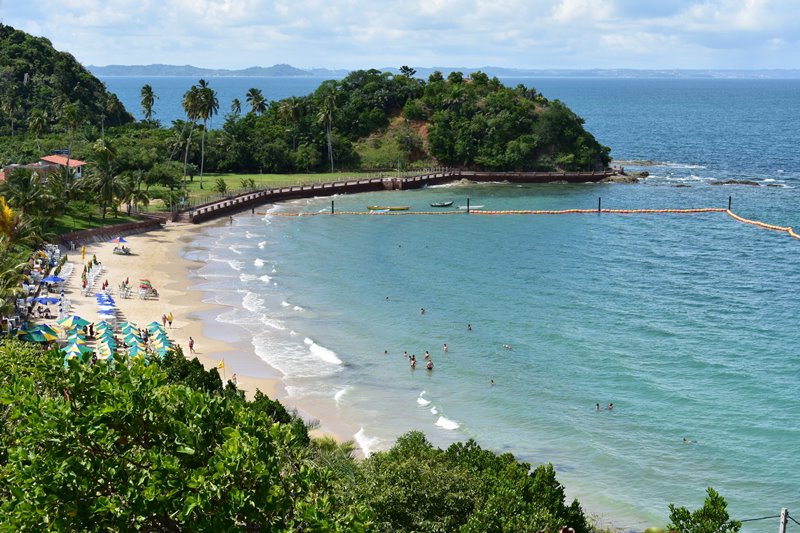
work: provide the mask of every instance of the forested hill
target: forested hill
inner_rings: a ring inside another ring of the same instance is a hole
[[[0,24],[0,135],[28,129],[32,123],[35,129],[46,129],[57,124],[67,127],[72,123],[89,123],[99,127],[124,124],[134,120],[116,96],[106,91],[105,86],[69,54],[55,50],[47,38],[35,37],[6,25]]]
[[[246,99],[250,110],[241,116],[238,108],[228,115],[221,135],[214,135],[206,152],[206,168],[224,171],[247,171],[288,172],[327,168],[391,168],[430,164],[464,168],[507,171],[600,170],[608,166],[610,149],[600,144],[583,126],[583,120],[558,100],[551,101],[534,89],[521,85],[511,88],[479,71],[467,77],[455,71],[446,77],[436,71],[425,80],[416,77],[413,69],[404,66],[401,74],[382,72],[376,69],[355,71],[340,80],[326,80],[309,96],[268,103],[261,98],[259,89],[250,89]]]

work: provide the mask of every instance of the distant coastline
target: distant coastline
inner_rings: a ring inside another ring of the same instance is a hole
[[[476,67],[414,67],[417,77],[427,77],[436,70],[446,74],[456,71],[468,74],[480,71],[490,76],[522,78],[603,78],[636,79],[800,79],[800,69],[763,69],[751,70],[737,69],[719,70],[697,69],[658,69],[654,70],[634,69],[525,69],[490,66]],[[345,69],[311,68],[303,69],[286,64],[278,64],[268,67],[255,66],[243,69],[215,69],[184,65],[150,64],[152,65],[117,65],[97,66],[91,65],[87,67],[95,76],[104,76],[135,77],[139,76],[188,77],[298,77],[321,78],[343,78],[352,71]],[[400,72],[399,68],[383,67],[377,70],[396,74]]]

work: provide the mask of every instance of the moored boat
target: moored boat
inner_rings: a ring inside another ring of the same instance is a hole
[[[410,209],[410,206],[383,206],[371,205],[366,208],[372,211],[406,211]]]
[[[435,202],[430,204],[431,207],[449,207],[453,205],[453,200],[446,202]]]

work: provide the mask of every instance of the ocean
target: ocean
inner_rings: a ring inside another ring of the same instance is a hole
[[[279,372],[293,406],[354,439],[366,453],[387,448],[403,432],[419,429],[438,447],[469,438],[494,451],[509,452],[530,463],[553,462],[569,496],[621,529],[634,530],[667,523],[669,502],[699,508],[710,485],[726,498],[732,518],[746,519],[777,515],[782,507],[800,507],[800,474],[795,457],[800,436],[800,373],[797,290],[800,285],[800,240],[738,222],[723,213],[623,215],[612,214],[484,216],[275,216],[281,213],[325,213],[332,198],[316,198],[263,207],[260,214],[242,213],[231,226],[209,224],[185,251],[188,257],[204,261],[193,283],[223,308],[210,319],[226,328],[235,323],[258,355]],[[596,208],[599,198],[608,209],[727,207],[747,218],[800,229],[800,157],[794,139],[800,119],[799,80],[699,80],[547,79],[502,81],[532,85],[551,99],[559,98],[586,119],[586,126],[627,170],[647,170],[651,176],[639,184],[529,185],[459,183],[413,191],[335,196],[336,211],[363,211],[370,204],[409,205],[413,211],[428,211],[430,202],[453,200],[494,210]],[[774,531],[778,519],[746,522],[743,531]],[[304,79],[295,94],[309,94],[320,81]],[[750,180],[757,185],[712,185],[716,180]],[[404,350],[421,362],[413,371],[403,355]],[[239,79],[238,94],[255,84],[252,79]],[[423,369],[426,350],[435,364],[433,372]],[[105,81],[132,108],[112,78]]]

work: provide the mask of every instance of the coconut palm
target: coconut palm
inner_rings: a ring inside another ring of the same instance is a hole
[[[238,117],[241,113],[241,103],[239,99],[235,97],[232,101],[231,106],[231,113],[236,116]]]
[[[205,80],[201,79],[199,82],[199,90],[200,94],[198,111],[200,116],[203,120],[203,127],[201,141],[201,154],[200,177],[200,189],[203,189],[204,157],[204,152],[206,128],[207,122],[211,119],[213,124],[213,117],[217,112],[219,108],[219,103],[216,92],[210,88]]]
[[[29,131],[34,134],[37,146],[37,150],[41,152],[40,140],[39,138],[46,130],[48,125],[46,112],[40,109],[34,109],[29,116],[28,125]]]
[[[336,94],[335,89],[332,88],[323,96],[317,117],[318,123],[325,123],[328,150],[331,172],[334,172],[334,163],[332,147],[332,130],[333,114],[336,108]]]
[[[252,88],[247,91],[246,100],[251,108],[251,113],[257,114],[261,114],[265,112],[267,108],[266,100],[263,95],[261,90],[256,88]]]
[[[188,156],[193,130],[199,117],[200,92],[197,86],[194,85],[185,93],[182,101],[182,105],[191,123],[187,140],[185,147],[184,162],[183,178],[184,188],[186,184],[186,180],[188,161]]]
[[[91,182],[94,190],[97,194],[100,201],[102,212],[102,218],[105,219],[108,207],[114,203],[114,198],[116,190],[115,181],[116,151],[108,140],[99,139],[94,143],[92,160],[93,164],[93,173]]]
[[[279,113],[282,118],[291,124],[292,134],[292,149],[296,150],[296,143],[297,123],[300,117],[302,102],[301,98],[291,97],[286,99],[280,104]]]
[[[141,89],[140,94],[141,99],[140,102],[142,107],[144,118],[147,121],[151,120],[154,113],[153,109],[156,99],[158,98],[155,94],[151,85],[146,83]]]

